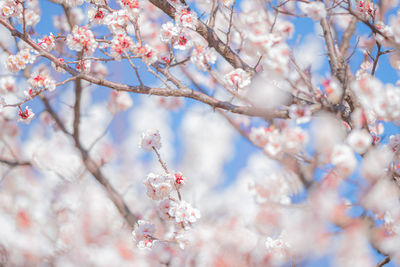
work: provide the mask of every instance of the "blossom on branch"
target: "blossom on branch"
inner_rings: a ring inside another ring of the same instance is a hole
[[[30,124],[31,120],[33,119],[35,115],[32,111],[27,105],[25,108],[25,110],[20,109],[18,113],[19,118],[18,120],[19,122],[23,122],[27,124]]]
[[[81,27],[75,26],[74,27],[72,31],[72,34],[68,34],[67,39],[67,43],[68,47],[72,50],[79,51],[83,51],[88,54],[91,55],[97,48],[98,44],[92,32],[85,27]]]
[[[142,133],[142,137],[140,143],[139,142],[139,147],[140,147],[146,151],[149,152],[153,149],[153,147],[158,150],[161,148],[161,139],[160,134],[158,130],[147,130],[146,132]]]

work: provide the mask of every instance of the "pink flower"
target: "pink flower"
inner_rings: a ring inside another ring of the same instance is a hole
[[[151,64],[155,63],[158,59],[158,57],[156,51],[151,47],[147,44],[143,45],[139,43],[139,44],[136,45],[133,50],[135,54],[141,56],[145,63],[150,64]]]
[[[31,120],[33,119],[35,115],[32,111],[28,106],[26,106],[24,112],[21,108],[18,113],[19,118],[18,121],[23,122],[27,123],[25,124],[30,124]]]
[[[175,49],[184,50],[186,50],[190,48],[193,44],[191,40],[191,37],[186,32],[182,31],[178,36],[175,41],[174,46]]]
[[[84,27],[82,27],[74,26],[72,33],[67,36],[67,44],[68,46],[71,50],[80,51],[84,50],[87,54],[91,55],[97,48],[98,44],[92,32]]]
[[[50,91],[54,91],[56,87],[56,83],[55,80],[51,79],[51,78],[48,73],[43,72],[41,73],[32,73],[30,78],[28,81],[29,84],[34,88],[39,90],[44,89],[46,89]]]
[[[125,34],[117,34],[119,35],[115,35],[111,43],[111,45],[112,55],[118,60],[122,59],[121,58],[121,55],[130,51],[133,47],[133,42],[132,38]]]

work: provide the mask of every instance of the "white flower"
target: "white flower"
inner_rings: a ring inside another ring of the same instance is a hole
[[[74,26],[72,33],[67,36],[67,44],[68,46],[71,50],[80,51],[84,50],[86,54],[87,54],[91,55],[96,49],[98,44],[92,32],[84,27],[82,27]]]
[[[174,44],[174,48],[177,49],[182,50],[186,50],[190,48],[193,44],[190,37],[186,32],[182,31],[176,39],[176,40]]]
[[[33,72],[35,73],[32,73],[30,78],[28,81],[30,85],[34,88],[39,90],[44,89],[48,89],[46,90],[51,91],[55,90],[56,86],[56,84],[55,80],[51,79],[47,73],[46,72],[38,73],[40,74]]]
[[[0,97],[0,113],[1,113],[3,109],[6,104],[6,103],[5,99],[1,96]]]
[[[204,46],[198,45],[193,50],[191,54],[191,60],[198,68],[204,70],[202,71],[207,71],[207,65],[215,63],[217,59],[217,56],[215,51],[214,48],[206,47],[207,48],[202,47]]]
[[[185,28],[189,28],[193,30],[195,30],[196,29],[197,17],[195,13],[186,9],[177,9],[177,11],[175,15],[175,20],[177,25]]]
[[[105,9],[99,8],[92,8],[87,12],[88,18],[89,16],[89,21],[95,24],[103,24],[105,17],[108,13],[109,12]]]
[[[133,48],[134,53],[143,58],[144,62],[148,64],[152,64],[156,62],[158,59],[157,53],[156,52],[152,47],[147,44],[143,45],[140,43]]]
[[[133,104],[133,102],[128,92],[122,92],[112,91],[108,102],[107,105],[107,109],[109,110],[111,114],[115,114],[122,111],[128,110]]]
[[[327,94],[327,98],[331,103],[335,104],[338,104],[341,99],[343,92],[343,90],[339,83],[336,79],[332,78],[333,79],[327,79],[322,82],[323,87],[324,85],[326,96]]]
[[[143,183],[145,184],[147,191],[147,195],[151,198],[155,200],[161,200],[168,197],[171,192],[173,189],[173,180],[170,174],[164,175],[157,175],[153,173],[150,173],[145,179]]]
[[[300,124],[309,122],[311,120],[311,116],[312,114],[310,109],[309,106],[301,106],[294,104],[290,106],[289,112],[289,116],[290,118],[295,120],[297,124]]]
[[[268,140],[268,138],[267,129],[264,127],[256,127],[258,128],[252,127],[249,136],[250,140],[257,146],[259,147],[263,147],[267,144]]]
[[[135,238],[140,239],[146,238],[153,235],[155,231],[155,225],[147,221],[143,220],[138,220],[136,229],[133,231]]]
[[[301,151],[304,147],[308,140],[307,132],[302,129],[302,128],[298,127],[290,128],[288,127],[283,130],[282,134],[283,138],[283,142],[285,147],[286,152],[297,153]]]
[[[135,16],[139,14],[140,11],[139,2],[138,0],[118,0],[118,2],[121,6],[122,7],[128,11],[131,16]]]
[[[111,43],[111,45],[112,55],[118,60],[122,59],[121,58],[121,55],[128,52],[132,49],[133,49],[133,42],[132,38],[125,34],[117,34],[119,35],[114,35],[114,37]]]
[[[172,172],[173,174],[174,183],[177,189],[181,188],[187,181],[187,178],[180,172]]]
[[[160,32],[160,40],[166,43],[172,42],[170,41],[177,36],[179,32],[178,33],[178,29],[173,23],[169,21],[169,22],[162,24]]]
[[[347,143],[351,146],[354,151],[360,154],[362,154],[366,152],[368,148],[372,143],[372,137],[366,130],[356,129],[351,132],[347,138]]]
[[[162,219],[167,220],[172,218],[169,214],[169,210],[170,210],[173,204],[173,201],[167,198],[163,200],[159,203],[159,204],[158,208],[160,216]]]
[[[395,134],[397,135],[391,135],[389,139],[389,145],[391,148],[393,152],[397,152],[399,150],[400,146],[400,134]]]
[[[153,149],[153,147],[158,150],[159,149],[161,148],[161,138],[158,130],[147,130],[146,132],[142,133],[142,138],[139,144],[140,147],[146,151],[149,152]]]
[[[10,76],[7,76],[0,79],[0,93],[3,94],[7,92],[13,92],[16,90],[16,86],[14,77]]]
[[[183,223],[184,227],[186,228],[190,228],[191,224],[195,222],[201,217],[200,212],[199,210],[194,208],[188,203],[184,201],[180,201],[179,203],[174,202],[175,206],[174,204],[169,211],[170,216],[175,218],[175,222],[178,223]]]
[[[299,8],[310,17],[315,21],[317,21],[327,16],[327,12],[325,8],[325,6],[323,2],[315,2],[307,3],[299,2]]]
[[[247,86],[251,83],[251,75],[247,72],[240,68],[238,68],[225,75],[225,79],[230,87],[237,88],[241,89]]]
[[[106,16],[104,20],[104,24],[108,26],[111,32],[115,34],[121,34],[125,33],[125,29],[129,21],[129,18],[126,10],[121,9],[121,10],[114,12],[111,13]]]
[[[142,220],[139,220],[135,229],[132,233],[136,241],[139,248],[151,248],[154,242],[153,233],[154,235],[155,229],[155,225],[150,223],[150,222]]]
[[[334,146],[331,156],[331,163],[340,171],[342,175],[346,176],[351,174],[354,170],[357,165],[357,161],[352,150],[349,146],[343,144],[339,144]]]

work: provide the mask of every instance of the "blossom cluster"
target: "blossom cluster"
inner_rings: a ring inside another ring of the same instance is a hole
[[[14,73],[19,71],[20,70],[24,70],[27,64],[31,64],[35,61],[36,57],[36,54],[29,48],[23,48],[23,49],[19,51],[16,55],[10,55],[7,60],[6,64],[7,68],[9,71]]]
[[[358,12],[364,16],[367,17],[371,17],[375,15],[375,9],[374,4],[372,1],[366,0],[358,0],[357,3],[356,2]]]
[[[21,2],[13,0],[6,0],[0,2],[0,15],[3,17],[7,18],[14,17],[18,17],[21,13],[22,15],[23,5]]]
[[[79,51],[83,51],[88,54],[91,55],[97,48],[98,44],[93,34],[90,30],[85,27],[81,27],[75,26],[73,29],[71,34],[68,34],[67,39],[67,43],[68,47],[72,50]]]
[[[121,56],[126,53],[127,53],[132,50],[133,46],[133,39],[125,34],[118,34],[117,36],[116,34],[111,42],[111,46],[112,54],[116,59],[121,59]]]
[[[282,155],[282,153],[293,153],[295,154],[301,152],[308,141],[308,136],[306,131],[299,127],[286,127],[281,130],[272,126],[267,128],[263,127],[253,127],[250,132],[249,137],[252,142],[256,145],[264,149],[267,154],[273,157],[278,157]]]
[[[45,89],[49,91],[51,91],[55,90],[56,86],[56,82],[50,76],[48,72],[34,73],[36,72],[33,72],[28,80],[28,82],[33,88],[37,90],[41,90]]]
[[[187,183],[187,178],[180,172],[169,172],[164,164],[161,160],[158,150],[161,146],[160,137],[158,131],[148,130],[147,132],[143,133],[140,147],[147,151],[155,150],[165,171],[162,175],[151,173],[147,175],[143,182],[146,188],[147,196],[156,201],[160,201],[158,205],[159,216],[164,220],[170,220],[175,222],[175,227],[178,227],[177,233],[173,238],[176,242],[181,243],[178,232],[184,231],[190,229],[193,223],[195,223],[200,217],[200,211],[187,202],[182,200],[180,190]],[[154,238],[152,240],[148,238],[151,235],[145,235],[138,233],[140,226],[133,232],[139,248],[140,247],[144,247],[151,248]],[[176,192],[178,198],[173,197],[173,192]]]

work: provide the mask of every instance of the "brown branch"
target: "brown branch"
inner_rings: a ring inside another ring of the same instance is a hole
[[[249,72],[253,72],[253,69],[248,65],[234,52],[229,48],[225,50],[225,45],[219,38],[212,28],[211,28],[201,21],[197,20],[196,28],[196,32],[199,34],[208,42],[209,46],[214,47],[217,52],[223,57],[235,68],[241,68]],[[151,3],[159,8],[170,17],[174,19],[175,15],[175,10],[173,6],[168,3],[168,1],[158,0],[150,0]]]
[[[0,163],[2,163],[8,165],[12,167],[21,166],[31,166],[31,163],[28,161],[13,161],[5,159],[1,159],[0,157]]]
[[[225,46],[224,53],[226,52],[229,46],[230,40],[231,39],[230,36],[231,31],[233,23],[233,19],[234,9],[236,2],[236,0],[234,0],[234,1],[230,10],[229,25],[228,30],[226,34],[227,38]]]
[[[391,258],[388,256],[386,256],[383,260],[376,265],[376,267],[381,267],[385,265],[391,261]]]
[[[43,56],[53,62],[57,67],[62,68],[72,75],[75,76],[80,75],[81,79],[85,80],[96,85],[108,87],[118,91],[125,91],[134,93],[155,95],[162,96],[184,97],[193,99],[204,103],[216,108],[221,108],[231,112],[235,113],[264,118],[276,117],[280,117],[284,118],[286,116],[280,111],[276,111],[268,109],[244,106],[238,106],[225,101],[218,100],[205,94],[195,91],[183,85],[179,90],[174,90],[166,88],[153,88],[146,86],[131,86],[97,78],[84,73],[81,73],[72,68],[65,63],[61,63],[54,55],[44,50],[32,40],[15,29],[14,27],[4,20],[0,19],[0,24],[4,25],[9,30],[13,36],[16,36],[24,41]]]
[[[210,17],[208,25],[211,29],[213,29],[215,25],[215,20],[216,16],[219,6],[219,0],[213,0],[212,8],[210,13]]]
[[[83,162],[86,168],[92,175],[105,189],[109,198],[110,198],[118,210],[121,215],[130,226],[132,226],[137,222],[137,217],[129,208],[124,201],[121,195],[116,191],[103,174],[100,168],[89,156],[88,151],[83,148],[79,141],[74,138],[75,146],[79,151],[82,157]],[[72,136],[66,129],[60,118],[50,105],[48,101],[45,97],[41,97],[47,111],[52,116],[56,123],[59,128],[65,133],[70,136]]]
[[[79,134],[80,114],[80,107],[82,92],[82,88],[81,79],[76,79],[75,82],[75,97],[74,112],[73,131],[73,138],[77,141],[75,142],[79,142]]]
[[[371,75],[374,76],[375,74],[375,73],[379,59],[379,58],[382,54],[381,49],[381,44],[378,42],[376,42],[377,46],[377,53],[373,63],[373,66],[371,71]]]
[[[339,47],[341,55],[344,57],[346,56],[347,51],[349,47],[350,40],[354,33],[357,23],[357,18],[353,17],[349,25],[343,34],[342,39],[342,40]]]

